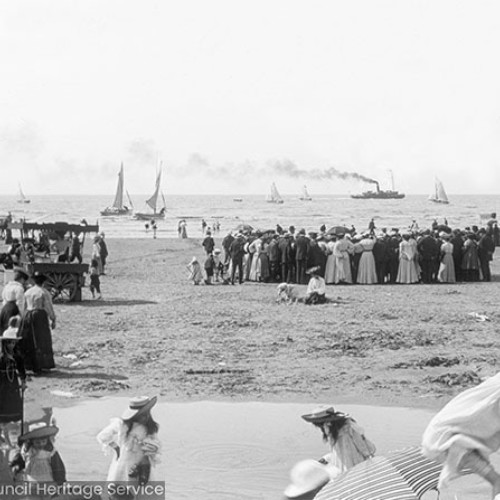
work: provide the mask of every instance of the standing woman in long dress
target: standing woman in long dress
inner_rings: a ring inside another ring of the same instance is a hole
[[[258,281],[259,271],[259,256],[263,243],[259,234],[258,237],[251,242],[248,248],[249,255],[252,256],[250,264],[250,269],[248,277],[249,281]]]
[[[444,241],[440,248],[441,254],[441,260],[439,269],[438,274],[438,281],[444,283],[456,283],[455,270],[453,256],[453,244],[449,240],[450,236],[446,233],[442,232],[440,236]]]
[[[158,463],[161,445],[157,435],[160,426],[152,419],[151,410],[158,398],[154,397],[141,396],[132,398],[129,403],[129,407],[125,411],[120,418],[113,418],[108,426],[103,429],[97,436],[97,440],[101,443],[105,452],[113,449],[114,455],[107,476],[107,481],[124,481],[131,485],[142,485],[155,480],[154,466]]]
[[[339,238],[334,247],[335,267],[335,278],[334,276],[335,283],[352,283],[352,278],[350,256],[354,251],[354,246],[349,239],[345,238],[344,234],[339,234],[338,238]]]
[[[327,235],[326,253],[327,257],[326,259],[325,274],[325,284],[331,284],[335,283],[335,276],[336,258],[334,254],[334,248],[336,243],[335,240],[335,235]]]
[[[414,246],[410,241],[410,233],[403,233],[403,238],[399,245],[399,267],[396,282],[406,284],[415,283],[419,282],[419,278],[415,262],[415,253]]]
[[[23,341],[23,352],[25,359],[25,368],[31,370],[37,375],[41,374],[42,370],[49,370],[55,367],[53,354],[51,329],[54,329],[56,325],[56,318],[52,303],[52,299],[50,293],[42,286],[46,279],[45,275],[35,272],[32,278],[34,285],[25,292],[26,311],[21,325],[20,330]]]
[[[364,233],[362,238],[359,243],[362,249],[361,257],[359,263],[357,278],[357,284],[374,284],[378,282],[374,257],[372,252],[375,242],[373,238],[368,233]]]
[[[98,266],[98,270],[100,276],[103,272],[103,265],[101,257],[101,246],[100,244],[101,238],[98,234],[94,238],[92,248],[91,259],[96,259]]]

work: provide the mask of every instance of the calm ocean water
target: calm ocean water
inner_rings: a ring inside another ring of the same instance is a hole
[[[370,219],[374,216],[377,227],[408,227],[414,218],[421,227],[428,227],[435,217],[441,224],[445,217],[452,227],[462,227],[481,223],[480,215],[488,214],[500,208],[499,197],[494,195],[462,195],[450,196],[450,205],[439,205],[428,201],[426,195],[411,195],[399,200],[355,200],[346,195],[318,195],[311,201],[300,201],[297,196],[283,196],[285,203],[278,205],[266,202],[264,195],[242,196],[240,203],[233,200],[240,195],[176,195],[167,197],[167,217],[158,223],[158,238],[176,237],[178,219],[186,218],[189,237],[200,237],[202,217],[210,224],[218,220],[220,224],[221,235],[242,223],[251,224],[254,228],[267,229],[275,228],[277,222],[285,228],[292,224],[298,228],[303,227],[309,230],[317,230],[323,223],[328,227],[335,225],[355,226],[358,231],[367,228]],[[31,196],[31,204],[18,204],[15,197],[0,196],[0,216],[10,211],[16,219],[24,217],[27,221],[45,222],[64,221],[77,223],[84,218],[91,224],[98,223],[108,237],[131,237],[136,238],[149,236],[145,229],[145,222],[136,220],[132,216],[118,217],[100,217],[100,210],[112,203],[112,197],[99,195],[61,196]],[[138,210],[143,210],[146,196],[134,195],[132,199]]]

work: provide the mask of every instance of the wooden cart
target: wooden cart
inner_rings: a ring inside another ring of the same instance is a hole
[[[51,294],[54,301],[78,302],[82,300],[82,289],[85,285],[85,276],[88,272],[89,265],[85,263],[58,262],[59,255],[50,248],[41,252],[35,245],[35,250],[30,252],[23,252],[20,265],[31,275],[35,272],[43,273],[47,277],[44,286]],[[27,245],[33,245],[36,240],[41,241],[40,234],[45,234],[52,241],[56,240],[66,242],[70,236],[83,234],[83,240],[80,245],[83,252],[84,236],[89,233],[97,233],[100,228],[96,225],[82,225],[70,224],[63,222],[45,223],[13,222],[8,225],[13,230],[19,230],[21,234],[21,240],[25,249]]]

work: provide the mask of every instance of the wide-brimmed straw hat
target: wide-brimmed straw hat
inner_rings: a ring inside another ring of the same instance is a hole
[[[291,484],[285,489],[284,494],[287,498],[295,498],[310,492],[317,490],[326,484],[330,479],[330,477],[325,466],[316,460],[309,459],[298,462],[292,469],[290,473]]]
[[[138,396],[130,399],[129,404],[129,408],[127,408],[121,416],[122,420],[128,420],[139,415],[149,411],[156,404],[157,400],[156,396],[151,398],[147,396]]]
[[[215,248],[213,251],[214,254],[220,254],[221,252],[222,251],[218,248]]]
[[[344,413],[336,411],[332,406],[322,405],[312,410],[309,414],[302,415],[302,418],[306,421],[312,423],[323,423],[331,421],[344,419],[346,416]]]
[[[29,431],[19,437],[19,442],[21,442],[33,439],[42,439],[52,437],[56,435],[59,431],[59,428],[53,425],[48,425],[42,422],[38,422],[29,426]]]

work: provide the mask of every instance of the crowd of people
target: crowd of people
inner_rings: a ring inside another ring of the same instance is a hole
[[[315,268],[326,284],[443,283],[454,283],[458,281],[491,281],[490,265],[496,248],[500,243],[500,235],[495,213],[490,220],[482,229],[475,226],[457,230],[435,221],[429,229],[421,230],[415,226],[401,231],[397,228],[377,230],[372,219],[368,229],[361,233],[340,227],[328,232],[324,225],[317,231],[296,230],[292,225],[286,231],[278,225],[275,231],[264,232],[243,230],[228,233],[222,240],[223,257],[220,263],[215,257],[221,254],[209,229],[202,243],[207,256],[203,266],[206,275],[205,282],[211,284],[215,267],[230,284],[243,281],[307,284],[309,279],[307,270]],[[198,283],[202,283],[199,267],[190,277]]]

